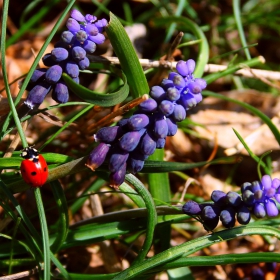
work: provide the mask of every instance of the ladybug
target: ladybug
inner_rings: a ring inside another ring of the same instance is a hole
[[[24,159],[21,164],[20,168],[22,176],[25,182],[29,184],[32,188],[40,187],[46,183],[48,176],[48,167],[46,162],[43,156],[37,152],[39,151],[32,147],[28,147],[23,149],[21,154],[19,155]]]

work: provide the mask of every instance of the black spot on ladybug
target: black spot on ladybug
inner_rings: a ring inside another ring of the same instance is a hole
[[[46,166],[45,168],[44,166],[44,172],[48,171],[47,170]]]
[[[36,176],[38,174],[36,173],[38,172],[35,171],[31,172],[32,177],[33,176]]]

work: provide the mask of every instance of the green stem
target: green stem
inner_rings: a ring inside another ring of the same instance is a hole
[[[40,188],[34,188],[34,193],[38,210],[40,220],[42,235],[43,246],[44,258],[44,280],[50,280],[50,251],[49,238],[47,225],[45,213],[42,199],[41,195]]]
[[[6,56],[5,52],[6,48],[6,40],[7,20],[8,14],[9,0],[5,0],[3,6],[3,17],[2,21],[1,46],[1,62],[3,77],[7,95],[9,105],[11,109],[11,113],[13,117],[20,137],[22,142],[23,147],[27,147],[28,145],[26,138],[19,119],[17,113],[12,97],[9,86],[6,65]]]

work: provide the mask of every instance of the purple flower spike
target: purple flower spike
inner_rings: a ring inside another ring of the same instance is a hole
[[[86,56],[86,51],[81,47],[77,46],[73,48],[72,51],[72,56],[74,60],[78,62],[78,61],[83,60]]]
[[[114,126],[110,127],[104,127],[99,130],[98,131],[94,136],[95,141],[99,142],[103,142],[108,144],[114,142],[119,137],[122,135],[122,128],[119,126]]]
[[[128,132],[123,135],[119,141],[119,145],[122,150],[129,152],[133,151],[137,146],[142,136],[146,130],[144,129],[143,129],[139,131],[134,131]]]
[[[129,153],[127,152],[121,152],[123,151],[114,153],[110,156],[109,165],[109,169],[111,172],[115,172],[121,168],[121,166],[125,164],[129,156]]]
[[[34,106],[38,106],[43,102],[46,95],[47,95],[51,88],[51,86],[50,84],[45,82],[41,82],[33,87],[32,89],[29,93],[27,99],[23,102],[31,109],[35,108],[34,107]]]
[[[107,154],[109,152],[110,146],[104,143],[100,143],[90,154],[87,161],[86,166],[94,171],[97,168],[104,162]]]
[[[186,93],[188,94],[181,94],[180,103],[186,110],[190,110],[189,109],[196,106],[197,104],[195,97],[190,93]]]
[[[201,216],[203,219],[204,220],[211,220],[216,218],[219,217],[220,211],[220,210],[217,206],[213,206],[207,205],[209,206],[205,206],[202,211]]]
[[[69,18],[67,21],[66,25],[69,31],[72,31],[70,32],[75,33],[79,31],[80,29],[80,24],[77,22],[78,21],[72,18]]]
[[[73,9],[70,14],[71,17],[77,21],[81,22],[85,22],[86,21],[84,16],[83,16],[81,12],[75,9]]]
[[[143,114],[136,114],[129,118],[128,123],[127,123],[129,128],[132,130],[140,130],[146,127],[149,123],[149,117],[147,115]]]
[[[265,208],[266,212],[269,217],[274,217],[278,215],[279,213],[279,212],[277,208],[276,204],[273,199],[268,199],[265,203]]]
[[[126,164],[127,163],[123,164],[119,170],[110,174],[110,186],[116,189],[118,189],[120,185],[124,182],[126,173]]]
[[[237,192],[229,191],[231,192],[228,192],[226,196],[227,198],[227,203],[232,206],[235,207],[237,207],[241,205],[242,200],[239,194],[235,193]]]
[[[162,88],[166,90],[171,87],[174,87],[173,81],[168,79],[163,79],[161,83]]]
[[[66,103],[68,101],[69,97],[69,93],[67,85],[63,82],[58,82],[55,87],[52,94],[52,97],[56,102],[61,103]]]
[[[62,75],[62,69],[59,65],[55,65],[51,67],[50,67],[47,71],[45,75],[45,77],[46,81],[50,83],[51,84],[56,84],[60,79]]]
[[[56,62],[60,62],[68,58],[69,53],[68,52],[65,48],[63,48],[57,47],[59,48],[54,48],[51,53],[52,57],[52,59]]]

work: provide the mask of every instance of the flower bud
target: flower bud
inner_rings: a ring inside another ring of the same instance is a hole
[[[105,161],[108,151],[109,153],[110,146],[104,143],[100,143],[90,154],[87,161],[86,166],[94,171],[97,168]]]
[[[172,116],[172,117],[176,122],[180,122],[184,120],[186,117],[186,112],[185,108],[181,105],[179,104],[175,104],[174,109]]]
[[[145,161],[144,160],[136,159],[132,157],[129,157],[128,163],[129,169],[131,172],[135,174],[136,173],[140,172],[144,166]]]
[[[119,146],[125,151],[130,152],[134,150],[137,146],[142,136],[145,132],[147,130],[143,129],[139,131],[134,131],[128,132],[123,135],[119,141]]]
[[[83,30],[79,30],[75,35],[75,39],[80,43],[82,43],[86,41],[88,36],[88,34]]]
[[[45,82],[40,82],[40,83],[34,86],[30,91],[28,95],[26,100],[23,102],[31,109],[33,109],[35,105],[36,106],[40,105],[44,100],[45,97],[50,90],[51,89],[51,85],[49,83]]]
[[[96,27],[97,27],[99,32],[102,33],[104,31],[104,27],[108,25],[108,24],[107,20],[103,18],[104,19],[99,20],[94,23]]]
[[[101,44],[104,43],[105,39],[105,36],[103,34],[99,33],[97,35],[93,36],[88,36],[88,38],[92,41],[97,44]]]
[[[256,203],[254,206],[253,211],[254,215],[258,218],[264,218],[266,215],[266,211],[264,205],[260,203]]]
[[[110,127],[104,127],[98,130],[96,134],[94,136],[95,141],[99,142],[110,143],[114,142],[115,141],[121,136],[122,136],[123,132],[122,128],[119,126],[112,126]]]
[[[173,81],[168,79],[163,79],[161,83],[161,87],[165,90],[166,90],[171,87],[174,87]]]
[[[170,118],[166,118],[166,120],[168,127],[168,132],[167,136],[173,136],[177,133],[178,127],[176,123],[171,119]]]
[[[111,172],[115,172],[120,169],[123,164],[125,164],[128,158],[129,154],[128,152],[120,151],[115,151],[117,152],[113,152],[110,156],[109,163],[109,169]]]
[[[120,169],[115,172],[112,172],[110,175],[110,186],[116,189],[124,182],[126,173],[126,163],[120,167]]]
[[[51,67],[46,71],[45,77],[46,81],[50,83],[50,84],[54,84],[58,82],[60,79],[62,75],[62,69],[59,65],[55,65]]]
[[[168,88],[166,92],[166,96],[169,100],[174,101],[180,100],[179,99],[180,97],[180,93],[176,87],[171,87],[169,88]]]
[[[69,31],[73,32],[74,33],[78,32],[80,29],[80,25],[77,20],[76,20],[73,18],[69,18],[67,21],[66,25]]]
[[[211,199],[213,202],[219,206],[223,206],[226,205],[227,201],[227,196],[225,192],[218,190],[214,190],[211,195]]]
[[[142,138],[140,142],[140,149],[143,154],[148,156],[153,154],[156,148],[156,142],[151,136],[148,132],[142,137]]]
[[[229,228],[230,228],[234,227],[235,223],[235,212],[233,208],[229,207],[221,211],[220,215],[220,219],[224,227]]]
[[[90,53],[94,53],[96,49],[96,44],[93,42],[89,40],[86,40],[84,43],[83,48],[84,48],[86,52]]]
[[[237,220],[240,224],[244,225],[248,224],[251,218],[250,212],[248,208],[246,206],[242,206],[242,207],[238,209],[237,214]]]
[[[86,33],[90,36],[95,36],[99,34],[98,28],[93,24],[87,24],[85,27],[85,29]]]
[[[68,61],[65,65],[65,71],[70,77],[75,78],[79,76],[79,69],[78,65],[74,62],[72,61]]]
[[[79,61],[84,59],[86,56],[86,52],[82,47],[78,46],[77,46],[73,48],[72,51],[72,56],[75,61]]]
[[[166,116],[168,116],[172,114],[174,110],[174,103],[170,101],[166,100],[164,100],[160,103],[159,107],[160,111]]]
[[[57,47],[59,48],[54,48],[51,53],[52,57],[52,59],[56,62],[60,62],[68,58],[69,53],[68,52],[65,48],[61,48]]]
[[[42,58],[43,64],[48,67],[50,67],[57,64],[53,58],[51,54],[52,53],[47,53],[49,54],[45,54]]]
[[[146,100],[139,104],[139,106],[138,106],[140,110],[141,111],[145,113],[147,113],[154,112],[157,108],[157,103],[154,99],[150,98]]]
[[[181,75],[178,74],[174,76],[173,81],[174,86],[178,89],[184,88],[186,85],[186,83],[184,79]]]
[[[159,86],[153,86],[150,91],[150,96],[155,100],[158,102],[162,101],[165,97],[165,92],[163,88]]]
[[[61,35],[61,37],[62,41],[68,44],[70,44],[72,41],[74,37],[73,33],[69,31],[64,31]]]
[[[78,65],[79,69],[83,70],[89,67],[90,63],[89,59],[86,57],[84,59],[78,62]]]
[[[234,207],[238,207],[241,204],[242,200],[239,194],[235,192],[231,191],[229,192],[228,192],[226,196],[227,198],[227,203],[232,206]]]
[[[193,216],[191,215],[200,215],[202,210],[202,207],[196,202],[191,200],[187,202],[183,205],[182,210],[185,214]]]
[[[63,82],[61,81],[56,84],[52,94],[52,97],[56,102],[61,103],[66,103],[68,101],[69,97],[69,93],[67,85]]]
[[[36,69],[33,73],[30,79],[30,83],[36,83],[43,80],[46,72],[48,70],[45,68],[38,68],[40,69]]]
[[[81,22],[85,22],[86,21],[84,16],[83,16],[81,12],[75,9],[73,9],[70,14],[71,17],[77,21]]]
[[[140,130],[146,127],[149,123],[149,117],[147,115],[143,114],[136,114],[132,116],[129,119],[127,124],[130,129],[133,130]]]
[[[164,148],[166,140],[165,138],[159,138],[156,142],[156,149],[160,149]]]
[[[270,217],[274,217],[278,215],[279,213],[278,209],[274,200],[271,199],[267,199],[264,205],[265,206],[266,214]]]
[[[166,138],[166,137],[168,133],[168,126],[166,120],[167,119],[161,118],[163,119],[159,119],[155,121],[154,128],[154,134],[156,138]]]

